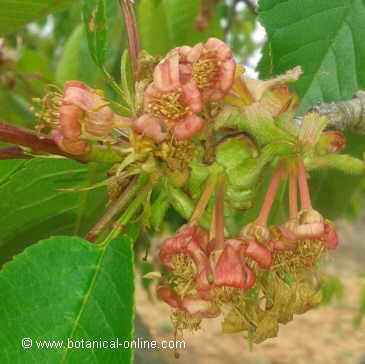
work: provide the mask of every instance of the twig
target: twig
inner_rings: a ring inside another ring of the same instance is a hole
[[[333,128],[341,131],[348,130],[352,131],[358,134],[365,134],[365,91],[359,90],[352,99],[345,101],[336,102],[328,103],[322,103],[312,108],[319,113],[328,117],[330,121],[329,126]]]
[[[78,161],[78,162],[85,163],[92,161],[98,162],[113,163],[119,162],[123,160],[125,156],[121,155],[118,147],[93,144],[88,152],[80,155],[73,155],[65,152],[59,148],[51,137],[44,135],[40,135],[29,129],[17,126],[4,121],[0,120],[0,141],[28,148],[30,156],[33,154],[37,155],[52,154],[61,156]],[[27,154],[25,149],[22,154],[17,153],[22,159]],[[8,158],[3,158],[0,154],[0,159],[10,159]],[[5,153],[3,157],[7,157]],[[13,149],[13,154],[16,152]]]
[[[85,163],[87,160],[82,156],[72,155],[65,152],[61,150],[53,140],[53,139],[47,136],[40,136],[32,130],[21,127],[11,124],[7,123],[6,121],[0,120],[0,141],[17,145],[21,145],[30,149],[32,153],[39,154],[49,153],[64,156],[77,161]]]
[[[33,157],[27,154],[20,148],[16,146],[10,146],[8,147],[1,147],[0,150],[0,160],[15,159],[29,159]]]

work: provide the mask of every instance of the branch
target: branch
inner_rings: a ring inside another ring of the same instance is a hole
[[[335,129],[340,131],[349,130],[358,134],[365,134],[365,91],[360,90],[355,94],[354,98],[346,101],[342,101],[329,103],[322,103],[312,108],[319,113],[328,117],[330,121],[329,126]]]
[[[1,147],[0,150],[0,160],[15,159],[29,159],[33,157],[27,154],[20,148],[16,146],[10,146],[8,147]]]
[[[32,153],[37,154],[43,154],[47,153],[64,156],[77,161],[85,163],[86,161],[83,156],[72,155],[65,152],[60,149],[53,140],[53,139],[47,136],[40,136],[32,130],[17,126],[6,122],[7,121],[0,120],[0,141],[12,144],[19,145],[26,147],[30,149]],[[22,148],[14,147],[18,148],[18,155],[20,158],[24,158],[25,153],[20,154],[19,151]],[[15,150],[13,146],[12,153],[15,156]]]

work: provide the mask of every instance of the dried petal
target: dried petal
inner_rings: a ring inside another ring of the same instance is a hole
[[[148,114],[144,114],[132,123],[132,127],[135,132],[142,134],[153,139],[158,143],[162,141],[166,138],[167,134],[166,132],[163,132],[163,128],[159,119]]]
[[[245,255],[251,258],[256,261],[260,268],[265,269],[271,268],[270,267],[272,263],[272,255],[269,249],[266,248],[261,245],[254,238],[247,241],[247,246],[246,250]]]
[[[214,269],[214,282],[216,286],[226,286],[243,289],[246,285],[246,273],[243,268],[244,264],[237,253],[232,246],[226,244],[223,251],[219,257]]]
[[[66,138],[62,135],[60,131],[56,130],[53,130],[51,134],[53,139],[60,148],[61,149],[69,154],[78,155],[88,152],[89,148],[89,144],[88,142],[84,140],[74,139],[70,139]]]

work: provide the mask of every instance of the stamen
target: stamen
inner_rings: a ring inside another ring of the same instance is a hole
[[[159,95],[154,97],[154,99],[148,106],[148,110],[153,116],[165,118],[169,120],[177,121],[183,117],[191,111],[189,107],[184,106],[181,100],[181,91],[179,90],[174,92],[168,93],[162,93]]]
[[[59,108],[62,102],[63,95],[57,88],[56,91],[51,91],[45,94],[45,95],[42,99],[34,97],[32,101],[40,104],[40,110],[34,114],[37,118],[37,124],[36,129],[39,133],[44,129],[57,127],[59,123]]]
[[[203,89],[212,87],[217,82],[219,74],[219,63],[215,58],[210,55],[207,55],[202,57],[192,65],[192,77],[195,81],[199,89]]]

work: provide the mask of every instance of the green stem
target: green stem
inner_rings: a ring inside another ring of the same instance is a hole
[[[268,217],[278,188],[281,177],[282,172],[282,168],[280,162],[279,162],[270,181],[264,200],[263,204],[260,211],[259,215],[255,221],[256,224],[266,226]]]
[[[216,248],[223,249],[224,245],[224,201],[225,183],[225,179],[224,175],[220,175],[216,186],[215,205],[214,215],[215,225],[215,232]]]
[[[166,185],[166,189],[169,197],[170,202],[172,206],[180,216],[189,221],[193,213],[195,204],[193,200],[181,190],[177,188],[175,188],[170,185]],[[209,230],[210,222],[210,218],[207,213],[203,213],[202,218],[201,216],[199,225],[205,229]]]
[[[215,175],[211,175],[207,180],[204,187],[203,191],[197,204],[192,215],[191,215],[189,223],[191,225],[199,223],[199,221],[201,217],[204,212],[207,205],[216,185],[217,180],[217,176]]]
[[[301,204],[301,209],[312,209],[311,199],[310,196],[307,179],[306,173],[303,161],[299,158],[298,165],[298,181],[300,194]]]
[[[145,184],[147,180],[147,175],[140,175],[137,179],[137,177],[133,178],[127,187],[120,195],[116,200],[111,203],[105,212],[95,224],[90,231],[86,234],[85,239],[91,241],[95,241],[100,234],[104,231],[106,227],[112,220],[130,201],[136,194]]]
[[[151,189],[151,185],[147,183],[138,193],[133,201],[127,208],[120,218],[115,222],[115,226],[103,242],[105,245],[115,238],[121,233],[121,228],[129,222],[129,221],[136,213],[146,200],[147,196]]]
[[[102,146],[94,144],[92,144],[90,150],[86,153],[81,156],[87,161],[90,162],[113,163],[117,163],[122,161],[125,159],[125,155],[122,155],[117,148],[109,146]]]
[[[296,168],[291,168],[293,169],[289,171],[289,206],[290,218],[295,218],[297,217],[298,209],[297,194],[298,190],[297,179],[297,172]]]

